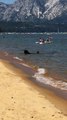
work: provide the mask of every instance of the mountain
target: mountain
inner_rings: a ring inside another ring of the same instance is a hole
[[[0,21],[3,20],[4,14],[8,7],[8,5],[0,2]]]
[[[21,22],[26,21],[30,21],[34,22],[39,21],[49,21],[64,22],[62,23],[67,22],[67,0],[17,0],[12,4],[8,5],[1,2],[0,3],[0,21],[23,21]]]

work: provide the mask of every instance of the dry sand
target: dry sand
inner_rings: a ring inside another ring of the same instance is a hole
[[[65,100],[61,100],[61,99],[57,97],[52,94],[51,94],[45,90],[44,90],[28,80],[27,79],[23,73],[24,72],[19,72],[17,68],[13,68],[9,63],[5,63],[2,61],[0,61],[0,120],[67,120],[67,107],[64,106],[67,105],[67,102]]]

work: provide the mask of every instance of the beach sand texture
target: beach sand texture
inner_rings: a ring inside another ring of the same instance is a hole
[[[47,99],[45,92],[44,95],[40,93],[36,88],[35,90],[35,85],[30,84],[29,85],[25,76],[22,71],[22,75],[24,77],[21,77],[21,75],[17,74],[17,72],[13,72],[15,71],[9,68],[11,67],[6,67],[10,65],[8,63],[4,64],[4,62],[0,61],[0,120],[67,120],[67,115],[65,112],[65,116],[62,111],[56,107],[56,105],[52,103],[49,99]],[[38,88],[41,92],[42,89],[38,87]],[[62,105],[60,105],[61,107],[62,109]],[[57,102],[60,103],[60,101]],[[16,67],[15,70],[17,69]],[[66,107],[65,109],[67,110]]]

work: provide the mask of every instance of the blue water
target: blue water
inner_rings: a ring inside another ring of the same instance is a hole
[[[11,34],[4,33],[0,34],[0,51],[5,51],[18,57],[22,59],[24,59],[24,61],[35,66],[39,66],[38,67],[46,69],[47,72],[50,77],[53,77],[57,80],[59,80],[67,82],[67,34],[59,33],[61,34],[50,33],[52,34],[44,33],[46,34],[38,33],[40,34],[34,33],[36,34],[29,34],[31,33],[27,34],[15,33]],[[47,44],[41,45],[34,43],[40,39],[38,38],[42,38],[41,37],[46,39],[49,35],[50,36],[53,38],[53,42],[51,44]],[[34,54],[25,55],[24,53],[24,49],[26,49],[30,52]],[[39,51],[39,54],[36,54],[37,51]]]

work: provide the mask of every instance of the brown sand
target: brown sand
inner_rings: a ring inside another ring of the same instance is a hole
[[[19,71],[17,68],[13,68],[9,63],[4,64],[4,62],[0,61],[0,120],[67,120],[67,102],[64,100],[63,100],[56,96],[52,93],[48,92],[49,91],[42,89],[44,88],[39,87],[32,82],[28,80],[27,80],[24,73]],[[65,106],[66,104],[66,108]]]

